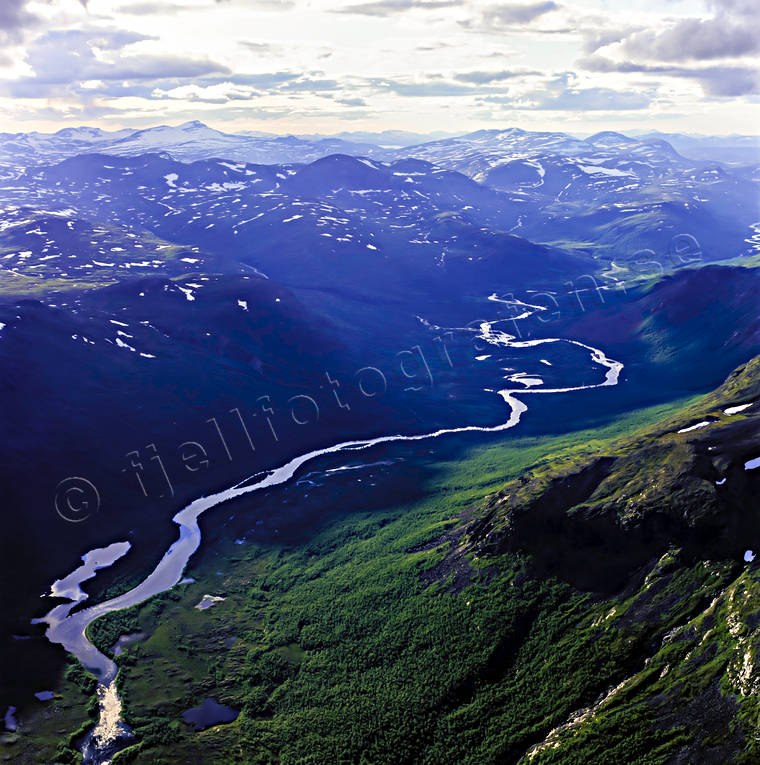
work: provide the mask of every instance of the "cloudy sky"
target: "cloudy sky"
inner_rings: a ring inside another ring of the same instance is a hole
[[[507,126],[589,133],[605,128],[674,130],[709,133],[757,133],[760,125],[760,2],[753,0],[542,0],[503,3],[481,0],[0,0],[0,130],[17,132],[86,124],[109,129],[178,123],[197,118],[219,129],[301,133],[391,129],[456,132]]]

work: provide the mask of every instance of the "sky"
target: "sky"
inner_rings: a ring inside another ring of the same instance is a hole
[[[200,120],[224,132],[254,131],[303,134],[393,130],[457,133],[515,126],[530,130],[556,130],[584,134],[606,129],[625,131],[654,130],[717,134],[760,133],[760,0],[541,0],[501,3],[490,0],[55,0],[0,0],[0,130],[8,132],[51,131],[83,124],[113,130]]]

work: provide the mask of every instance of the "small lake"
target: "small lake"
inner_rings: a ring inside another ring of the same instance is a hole
[[[187,710],[182,714],[183,719],[187,724],[192,726],[194,730],[199,731],[217,724],[232,722],[237,719],[239,712],[231,708],[219,703],[214,698],[206,698],[199,707],[195,707]]]

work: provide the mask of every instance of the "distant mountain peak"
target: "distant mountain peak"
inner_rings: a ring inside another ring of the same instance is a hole
[[[82,126],[78,127],[74,127],[64,128],[56,132],[55,135],[62,137],[93,136],[99,137],[105,134],[105,131],[99,128],[88,126]]]
[[[194,130],[199,129],[212,130],[206,124],[198,120],[191,120],[180,125],[178,129],[185,130]]]
[[[598,144],[621,143],[625,144],[634,143],[635,139],[630,138],[620,133],[613,131],[601,131],[591,136],[586,139],[589,143]]]

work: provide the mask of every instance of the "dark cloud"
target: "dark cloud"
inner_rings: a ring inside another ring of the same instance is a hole
[[[249,86],[264,91],[269,91],[274,89],[285,83],[295,80],[303,76],[301,73],[296,73],[281,71],[280,72],[252,74],[233,74],[224,76],[206,77],[198,83],[203,85],[229,83],[236,85]]]
[[[542,73],[535,71],[510,71],[505,70],[492,72],[484,71],[475,71],[455,74],[454,79],[461,82],[476,84],[487,84],[491,83],[528,75],[536,75]]]
[[[160,101],[175,98],[169,93],[177,88],[194,85],[203,90],[181,96],[183,100],[202,103],[222,104],[231,101],[249,100],[254,97],[281,92],[280,87],[284,84],[301,78],[302,74],[282,72],[264,74],[207,76],[190,78],[176,77],[136,81],[112,80],[98,82],[94,87],[85,87],[78,81],[64,87],[66,93],[80,99],[90,99],[94,96],[113,98],[129,97]],[[31,81],[22,81],[5,86],[0,92],[17,97],[35,98],[60,94],[62,85],[44,85]],[[236,88],[228,88],[222,93],[211,94],[203,91],[218,85],[230,85]],[[303,91],[309,90],[307,84],[302,83]],[[292,90],[297,93],[299,87]]]
[[[504,104],[509,103],[516,108],[526,108],[526,101],[531,109],[559,111],[624,111],[644,109],[650,105],[650,99],[645,93],[621,91],[602,87],[592,87],[584,88],[577,85],[577,76],[572,72],[565,72],[546,82],[541,88],[520,96],[517,103],[513,100],[508,101],[502,98],[490,99],[486,97],[484,101],[494,100]]]
[[[35,14],[28,9],[30,0],[0,0],[0,42],[13,44],[22,40],[24,30],[38,26],[42,20]],[[80,4],[86,9],[88,0],[79,0]],[[55,0],[41,0],[50,3]]]
[[[34,74],[3,84],[3,93],[16,97],[37,98],[79,93],[83,95],[118,90],[122,95],[149,94],[153,82],[191,80],[214,74],[221,75],[230,73],[228,68],[213,61],[169,55],[130,55],[124,52],[129,45],[154,38],[126,31],[125,30],[57,30],[45,33],[28,47],[26,59]],[[94,81],[100,84],[95,88],[83,88],[81,83]],[[102,51],[109,53],[109,60],[103,60]]]
[[[732,13],[742,16],[750,16],[758,14],[758,8],[756,0],[708,0],[707,4],[716,14],[727,13]]]
[[[707,61],[745,56],[760,53],[760,4],[755,0],[708,0],[707,5],[715,14],[708,18],[680,18],[661,28],[602,29],[598,31],[588,28],[583,30],[586,53],[592,53],[612,43],[620,43],[620,53],[627,59],[644,62],[674,62]]]
[[[164,77],[160,79],[128,80],[117,79],[101,80],[94,86],[85,86],[79,81],[65,85],[39,83],[31,78],[10,84],[0,90],[0,94],[32,98],[60,95],[62,89],[71,96],[86,99],[96,96],[111,98],[131,97],[152,100],[169,100],[176,97],[169,93],[178,88],[194,85],[201,90],[181,95],[183,100],[202,103],[221,104],[231,101],[249,100],[254,97],[276,94],[328,93],[340,89],[340,83],[334,80],[305,77],[301,73],[273,72],[258,74],[234,74],[208,75],[197,77]],[[225,88],[223,93],[208,93],[208,89],[221,85],[235,87]]]
[[[760,95],[760,73],[756,67],[729,67],[715,66],[701,69],[694,74],[707,95],[719,97],[735,97],[753,95]],[[688,76],[683,73],[679,76]]]
[[[529,23],[551,11],[557,10],[560,6],[552,0],[524,4],[514,3],[509,3],[489,6],[483,10],[483,23],[488,26],[504,26]]]
[[[306,92],[329,91],[335,90],[339,87],[339,83],[335,80],[329,79],[307,79],[295,80],[291,81],[281,86],[278,91],[285,92]]]
[[[734,97],[760,94],[760,73],[757,68],[748,66],[728,66],[688,67],[638,63],[629,61],[617,62],[602,56],[597,55],[581,60],[580,65],[591,71],[607,73],[611,72],[622,73],[645,73],[696,80],[707,95],[719,97]]]
[[[409,97],[450,97],[475,95],[480,92],[478,88],[467,85],[443,81],[438,79],[418,83],[402,82],[394,80],[376,79],[370,81],[370,84],[379,90],[393,93],[400,96]]]
[[[708,0],[707,5],[714,15],[708,18],[683,18],[672,21],[666,28],[652,29],[604,30],[598,33],[588,32],[584,34],[586,51],[593,54],[578,63],[585,69],[596,72],[637,73],[680,78],[698,82],[707,96],[723,98],[753,95],[760,93],[760,74],[755,66],[739,64],[735,59],[760,53],[760,4],[755,0]],[[614,60],[597,53],[601,48],[615,43],[619,59]]]
[[[414,9],[421,10],[432,10],[460,5],[461,0],[374,0],[374,1],[350,6],[334,10],[335,13],[354,14],[373,16],[386,16]]]
[[[463,20],[458,23],[464,28],[482,32],[500,33],[507,31],[514,33],[521,31],[539,31],[543,34],[565,34],[578,31],[571,27],[552,29],[545,28],[538,30],[531,26],[533,22],[554,11],[558,10],[562,7],[552,0],[545,0],[540,2],[526,3],[505,3],[485,6],[475,18]]]
[[[32,112],[21,112],[14,119],[21,121],[30,121],[43,120],[51,122],[64,121],[70,123],[86,124],[91,121],[111,116],[118,116],[121,120],[124,116],[124,112],[117,108],[86,103],[79,103],[59,107],[47,106],[36,109]],[[102,126],[107,130],[108,126]]]
[[[749,23],[722,16],[711,19],[684,19],[669,29],[663,31],[645,30],[637,32],[627,37],[622,43],[622,51],[625,56],[637,59],[664,61],[706,60],[741,56],[760,52],[760,20]]]
[[[630,111],[648,108],[650,100],[646,93],[628,93],[608,88],[584,88],[577,86],[575,73],[565,72],[544,83],[542,87],[517,97],[496,94],[484,96],[477,100],[482,103],[500,104],[515,109],[539,109],[547,111],[573,111],[582,112],[605,111]]]
[[[598,111],[630,112],[645,109],[649,106],[650,100],[647,95],[640,93],[626,93],[611,89],[595,87],[585,88],[577,88],[569,84],[561,77],[542,88],[517,97],[505,95],[487,95],[477,99],[480,104],[497,104],[514,109],[526,110],[593,112]]]
[[[21,33],[25,28],[36,25],[39,21],[38,17],[26,9],[27,0],[0,0],[0,41],[9,42],[17,42],[21,37]]]
[[[524,97],[532,101],[531,108],[545,110],[568,111],[617,111],[646,109],[650,105],[650,100],[645,94],[595,87],[582,89],[567,89],[561,92],[541,91],[528,94]]]
[[[154,80],[161,77],[195,78],[206,74],[230,71],[227,67],[207,59],[195,59],[178,56],[146,55],[125,57],[115,63],[96,67],[88,70],[89,79],[112,80]]]
[[[166,91],[185,85],[194,84],[200,87],[208,87],[225,84],[246,87],[260,93],[275,92],[281,85],[303,77],[301,73],[281,72],[250,74],[235,74],[213,75],[190,79],[186,79],[169,77],[153,80],[141,86],[149,91],[154,88]],[[107,83],[113,87],[118,87],[123,83]],[[96,92],[105,92],[100,89]]]
[[[441,74],[429,74],[421,81],[404,81],[393,79],[374,78],[358,82],[379,92],[388,92],[399,96],[413,98],[443,98],[477,96],[488,94],[502,94],[506,92],[504,85],[498,84],[504,81],[525,76],[541,75],[541,72],[530,70],[505,71],[477,71],[456,73],[452,76],[445,76]]]

